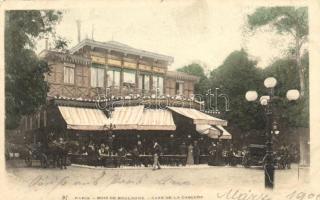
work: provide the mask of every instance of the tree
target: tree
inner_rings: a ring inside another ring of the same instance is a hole
[[[178,71],[190,74],[196,76],[197,76],[200,78],[199,82],[195,84],[195,89],[194,93],[197,94],[204,94],[208,89],[209,88],[208,79],[204,72],[204,69],[200,64],[194,63],[187,65],[176,70]]]
[[[276,114],[280,115],[281,121],[284,127],[309,127],[309,101],[308,103],[309,95],[309,85],[307,84],[305,86],[306,91],[305,98],[301,99],[296,102],[288,102],[285,98],[286,92],[291,89],[299,87],[299,70],[296,63],[294,59],[288,58],[282,58],[284,59],[279,59],[273,62],[271,65],[264,69],[264,77],[274,76],[277,80],[277,84],[275,92],[275,96],[283,97],[276,102],[277,112]],[[305,53],[302,57],[301,63],[305,69],[308,69],[308,53]],[[305,80],[308,84],[308,76],[304,76]]]
[[[54,28],[57,23],[59,23],[62,17],[62,12],[53,10],[43,11],[35,10],[17,11],[7,11],[5,17],[5,89],[6,113],[5,117],[7,129],[12,129],[17,127],[20,121],[21,116],[30,114],[36,111],[42,105],[46,103],[46,95],[48,90],[48,86],[44,79],[44,73],[49,71],[48,64],[44,61],[39,59],[34,51],[35,45],[35,40],[46,37],[49,35],[54,33]]]
[[[211,88],[220,88],[220,92],[226,94],[230,99],[230,111],[223,113],[221,117],[228,120],[229,128],[230,130],[234,130],[233,133],[235,138],[239,138],[244,135],[253,130],[260,130],[264,128],[265,120],[263,113],[262,107],[257,104],[251,103],[246,101],[245,96],[246,91],[251,90],[255,90],[261,93],[263,84],[262,74],[262,70],[256,67],[257,62],[248,58],[248,54],[243,50],[232,52],[224,61],[222,65],[212,71],[209,80]],[[219,110],[223,110],[223,108],[219,108]]]
[[[305,97],[305,83],[306,85],[305,77],[307,73],[306,68],[302,65],[301,60],[301,54],[302,46],[307,42],[308,36],[308,12],[307,7],[297,7],[299,8],[291,7],[263,7],[256,9],[254,13],[248,16],[248,23],[251,29],[256,29],[268,25],[276,29],[277,33],[282,34],[288,34],[292,36],[294,40],[294,46],[293,51],[295,59],[296,64],[298,67],[300,91],[302,97]]]

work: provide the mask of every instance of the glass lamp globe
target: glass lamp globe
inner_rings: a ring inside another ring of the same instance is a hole
[[[288,90],[286,94],[286,96],[289,101],[296,100],[300,97],[300,94],[298,90],[294,89],[290,90]]]
[[[264,95],[266,96],[261,96],[260,98],[260,102],[263,100],[267,100],[267,103],[270,99],[270,96]]]
[[[264,86],[267,88],[274,88],[276,86],[277,82],[277,80],[273,77],[269,77],[265,79],[264,82]]]
[[[266,106],[268,104],[268,100],[264,98],[263,97],[260,101],[261,105]]]
[[[258,95],[256,91],[247,91],[245,97],[247,101],[255,101],[257,99]]]

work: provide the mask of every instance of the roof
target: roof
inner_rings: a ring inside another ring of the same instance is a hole
[[[39,57],[41,58],[54,60],[57,59],[63,62],[67,62],[75,64],[89,65],[91,64],[91,60],[82,56],[73,55],[68,53],[60,52],[52,50],[44,50],[39,53]]]
[[[80,49],[85,46],[96,47],[113,51],[122,52],[128,54],[134,55],[151,58],[159,60],[167,61],[167,62],[171,63],[175,60],[174,59],[173,57],[160,54],[152,52],[134,48],[128,45],[118,42],[115,41],[101,42],[88,39],[84,39],[79,43],[77,45],[70,49],[71,53],[74,53]]]
[[[179,80],[186,80],[197,81],[195,82],[199,81],[200,78],[197,76],[182,72],[174,71],[167,71],[166,76],[170,78],[173,78]]]

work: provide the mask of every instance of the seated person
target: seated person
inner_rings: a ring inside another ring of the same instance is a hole
[[[120,167],[120,165],[124,163],[126,155],[127,155],[127,152],[124,147],[121,146],[118,150],[117,153],[117,159],[116,166],[119,167]]]
[[[106,155],[109,156],[113,155],[112,154],[112,151],[108,145],[106,145],[105,147],[105,151],[104,149]]]
[[[80,155],[88,155],[86,147],[83,145],[80,150],[80,152],[79,150]]]

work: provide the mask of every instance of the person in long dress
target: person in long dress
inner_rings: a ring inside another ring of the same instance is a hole
[[[188,147],[187,162],[187,165],[193,165],[194,164],[193,151],[193,146],[190,142],[190,145]]]

